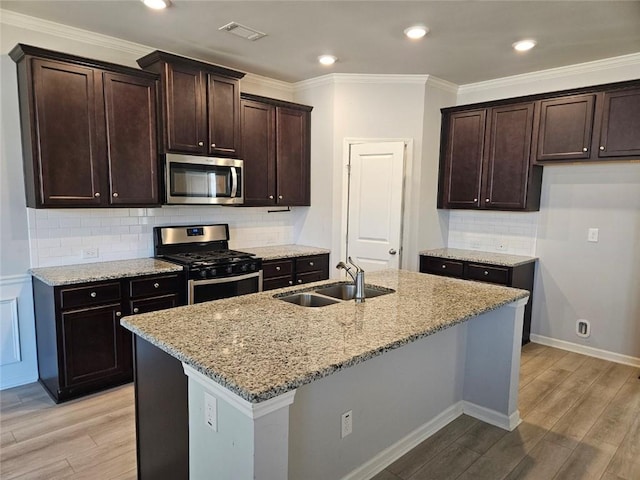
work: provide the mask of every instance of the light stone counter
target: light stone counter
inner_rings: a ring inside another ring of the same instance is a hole
[[[537,261],[537,257],[532,257],[488,252],[462,249],[448,248],[425,250],[418,253],[421,255],[427,255],[441,258],[473,262],[512,267]]]
[[[46,267],[29,269],[32,275],[50,286],[57,286],[131,277],[156,274],[162,274],[182,271],[182,266],[152,258],[137,259],[101,262],[54,267]]]
[[[250,402],[256,403],[264,401],[423,337],[428,336],[481,314],[528,296],[527,291],[405,271],[388,270],[366,274],[366,283],[394,289],[395,293],[368,299],[363,304],[347,301],[319,308],[302,307],[273,298],[274,294],[307,290],[313,287],[336,282],[330,280],[307,285],[304,289],[282,289],[122,318],[125,327]]]
[[[283,258],[289,258],[302,256],[326,254],[330,253],[330,250],[322,248],[300,245],[292,245],[278,245],[262,247],[253,247],[240,250],[253,254],[265,260],[271,260]]]

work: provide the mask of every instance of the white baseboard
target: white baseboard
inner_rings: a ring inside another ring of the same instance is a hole
[[[368,480],[374,476],[396,460],[414,448],[419,444],[455,419],[463,413],[463,402],[457,402],[428,422],[417,428],[408,435],[389,447],[382,451],[367,462],[355,469],[341,479],[343,480]]]
[[[463,401],[463,413],[489,424],[496,426],[505,430],[511,431],[515,429],[521,422],[518,409],[509,416],[496,411],[469,402]]]
[[[598,358],[617,363],[628,365],[635,367],[640,367],[640,358],[630,356],[591,347],[535,334],[531,334],[530,337],[531,342],[536,343],[569,351],[582,354],[593,357]]]
[[[38,380],[38,375],[29,374],[23,377],[19,377],[13,378],[5,382],[3,377],[3,381],[0,384],[0,391],[37,382]]]

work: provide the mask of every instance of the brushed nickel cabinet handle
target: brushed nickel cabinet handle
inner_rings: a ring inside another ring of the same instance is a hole
[[[121,317],[122,313],[119,311],[118,311],[115,313],[117,317]]]
[[[133,309],[133,313],[137,313],[139,312],[139,308],[136,307]]]
[[[159,283],[154,283],[153,287],[157,289],[158,287],[159,289],[160,284],[159,286]]]
[[[604,151],[605,150],[605,146],[601,146],[598,148],[602,151]]]
[[[489,272],[485,270],[484,273],[485,276],[489,275]]]
[[[444,263],[442,266],[442,269],[446,269],[446,265]]]
[[[97,191],[94,195],[94,197],[98,198],[99,196],[100,198],[100,193],[98,192]]]
[[[198,146],[203,146],[204,144],[204,142],[200,141],[199,143],[198,141]]]
[[[588,150],[588,148],[587,147],[583,147],[583,152],[587,152]]]
[[[272,199],[275,197],[273,195],[268,195],[270,196],[267,198]]]
[[[279,199],[283,199],[283,196],[281,195],[278,196]]]
[[[303,282],[303,280],[302,279],[298,279],[298,284],[302,284]]]
[[[314,266],[314,262],[312,261],[310,261],[309,264],[309,266]]]
[[[213,142],[211,145],[211,148],[215,148],[216,146],[215,142],[214,144]]]
[[[281,267],[280,266],[276,266],[276,271],[280,271],[281,269]]]
[[[289,281],[289,283],[288,281],[289,285],[293,285],[293,281]]]
[[[96,292],[91,292],[90,295],[92,298],[96,298],[97,294]]]
[[[117,198],[119,196],[117,192],[114,192],[112,195],[112,196]]]

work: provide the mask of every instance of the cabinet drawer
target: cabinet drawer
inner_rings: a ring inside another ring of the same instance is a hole
[[[296,259],[296,271],[298,274],[313,271],[326,269],[328,260],[325,255],[319,255],[317,256],[302,257]]]
[[[292,274],[293,268],[293,260],[281,260],[277,261],[263,262],[263,279],[268,279],[276,277],[280,277]]]
[[[302,284],[314,282],[327,279],[327,277],[322,269],[316,271],[299,274],[298,273],[295,284]]]
[[[291,276],[286,276],[284,277],[279,277],[268,279],[263,279],[263,291],[271,290],[281,288],[288,287],[293,285],[293,280]]]
[[[463,274],[463,264],[462,262],[432,257],[426,257],[426,261],[424,263],[425,273],[457,277],[462,278]]]
[[[80,287],[64,288],[60,290],[61,309],[66,309],[115,302],[119,302],[121,297],[120,282],[92,285]]]
[[[176,293],[180,291],[180,280],[178,274],[174,275],[169,275],[136,279],[130,280],[130,296],[134,298],[138,297],[153,296],[157,296],[165,294]]]
[[[137,314],[161,310],[175,307],[179,305],[178,294],[170,294],[161,296],[137,300],[132,300],[130,303],[130,310],[132,314]]]
[[[478,264],[468,264],[466,279],[483,281],[505,285],[508,285],[509,281],[509,269]]]

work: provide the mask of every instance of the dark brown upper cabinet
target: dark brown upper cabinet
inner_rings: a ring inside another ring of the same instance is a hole
[[[269,206],[273,205],[302,206],[310,206],[310,114],[312,107],[254,95],[242,93],[241,104],[242,157],[244,161],[245,181],[245,206]]]
[[[155,51],[137,60],[141,68],[160,74],[161,82],[163,117],[162,128],[165,152],[169,152],[217,156],[238,157],[240,141],[240,100],[239,81],[245,74],[240,72],[159,51]]]
[[[549,160],[564,160],[587,159],[591,157],[591,142],[594,119],[595,94],[589,94],[544,100],[540,102],[537,141],[537,153],[536,160],[541,162]]]
[[[599,158],[640,157],[640,88],[621,90],[604,92],[603,97],[602,119],[599,142],[597,149]]]
[[[27,206],[35,208],[48,207],[80,207],[151,206],[159,204],[156,123],[156,75],[134,69],[19,44],[9,53],[17,65]]]
[[[580,162],[637,159],[640,155],[640,89],[637,81],[581,89],[575,94],[564,95],[562,91],[548,95],[552,98],[538,100],[540,106],[535,122],[535,131],[534,136],[537,140],[534,146],[536,162],[548,165],[565,161]]]
[[[530,156],[534,109],[534,102],[480,109],[444,112],[438,208],[488,209],[499,210],[539,210],[541,179],[541,168],[532,166]]]

